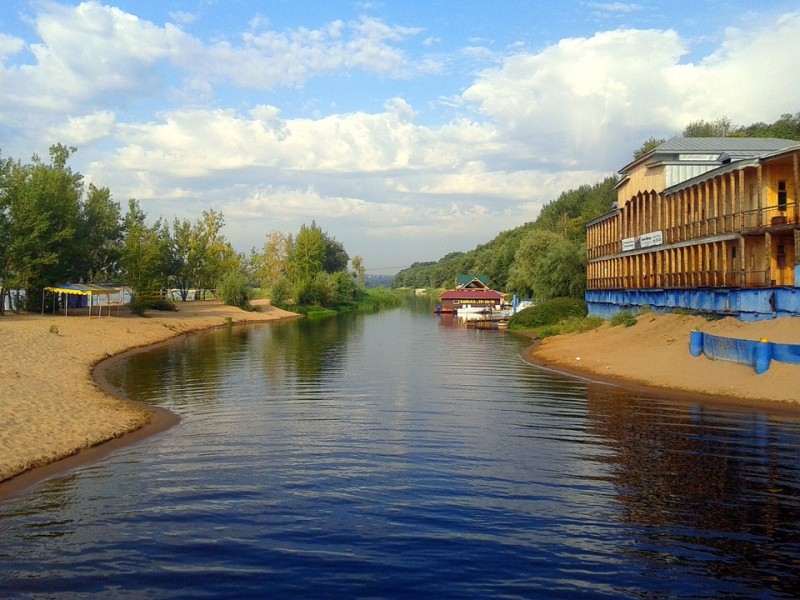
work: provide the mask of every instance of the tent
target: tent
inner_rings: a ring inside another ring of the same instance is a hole
[[[110,299],[112,294],[118,294],[121,290],[115,287],[93,284],[77,284],[66,282],[44,287],[42,299],[42,314],[44,314],[44,294],[49,291],[54,294],[59,294],[85,296],[89,296],[89,316],[91,316],[93,308],[93,297],[96,295],[105,295],[108,308],[108,314],[111,314],[112,303]],[[98,316],[102,315],[102,305],[98,300]],[[68,312],[68,306],[65,302],[65,316]],[[116,303],[119,313],[119,307],[122,302]],[[56,302],[54,300],[53,305],[54,314]]]

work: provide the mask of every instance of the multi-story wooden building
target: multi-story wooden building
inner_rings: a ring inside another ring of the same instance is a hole
[[[763,318],[780,314],[800,314],[800,159],[800,142],[778,138],[674,138],[621,169],[617,202],[610,212],[587,224],[587,300],[592,314],[610,315],[622,309],[644,305],[668,309],[679,307],[735,314],[743,318]]]

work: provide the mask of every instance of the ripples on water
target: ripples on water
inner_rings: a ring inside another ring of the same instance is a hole
[[[491,597],[792,598],[800,585],[798,421],[757,412],[720,410],[689,403],[668,402],[559,376],[527,365],[518,356],[526,342],[510,334],[450,327],[428,313],[402,309],[370,316],[233,329],[187,338],[119,364],[107,376],[129,395],[169,407],[184,417],[180,426],[81,471],[41,485],[25,496],[0,503],[0,596],[47,597],[487,598]]]

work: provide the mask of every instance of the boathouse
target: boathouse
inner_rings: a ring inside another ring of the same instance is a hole
[[[800,168],[800,143],[782,138],[673,138],[621,169],[616,203],[608,213],[587,223],[587,300],[590,314],[608,317],[620,311],[647,306],[654,310],[686,309],[734,315],[745,321],[800,314]]]
[[[469,308],[484,308],[488,310],[501,310],[505,295],[499,292],[489,289],[478,289],[462,288],[460,289],[450,290],[443,293],[440,300],[440,311],[445,313],[456,312],[460,309]]]

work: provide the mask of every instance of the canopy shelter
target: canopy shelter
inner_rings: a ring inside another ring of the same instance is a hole
[[[42,314],[44,314],[44,298],[45,292],[50,292],[54,294],[53,313],[55,313],[56,302],[55,301],[55,295],[59,294],[83,296],[88,296],[89,304],[89,317],[92,313],[94,296],[106,296],[106,304],[108,307],[108,315],[110,315],[112,305],[116,304],[119,313],[119,307],[122,303],[111,303],[111,296],[120,293],[119,289],[115,287],[93,284],[58,283],[52,286],[44,287],[42,296]],[[98,300],[98,316],[102,316],[102,310],[103,304]],[[65,315],[68,315],[68,302],[65,302]]]

